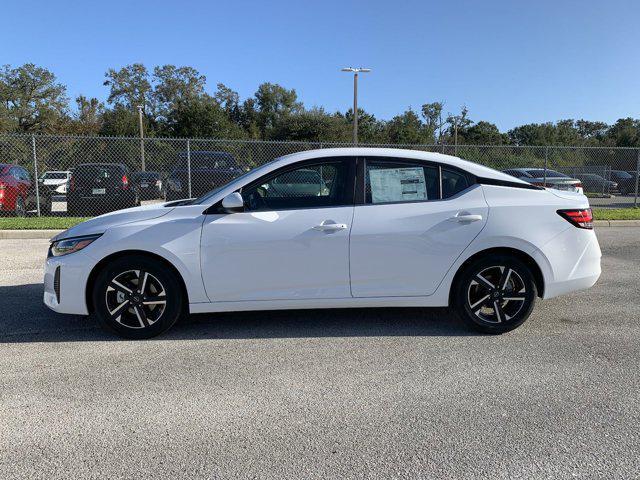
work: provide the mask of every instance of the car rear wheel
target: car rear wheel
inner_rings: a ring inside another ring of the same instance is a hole
[[[461,272],[454,287],[454,296],[453,301],[455,310],[458,316],[469,325],[475,329],[485,333],[498,334],[515,329],[527,320],[534,306],[537,290],[533,275],[528,267],[518,259],[514,257],[499,255],[490,255],[475,261],[469,265]]]
[[[108,264],[98,275],[93,289],[93,304],[99,320],[103,326],[125,338],[136,339],[150,338],[160,334],[172,327],[182,314],[184,309],[184,300],[181,285],[173,272],[160,262],[152,259],[135,257],[124,257]]]

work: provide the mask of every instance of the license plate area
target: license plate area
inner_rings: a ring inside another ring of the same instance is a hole
[[[102,195],[106,194],[106,189],[104,188],[96,188],[92,189],[92,194],[95,195]]]

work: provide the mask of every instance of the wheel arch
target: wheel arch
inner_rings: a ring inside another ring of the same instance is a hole
[[[184,279],[177,268],[169,261],[165,258],[157,254],[143,250],[123,250],[111,254],[103,258],[92,268],[87,280],[85,290],[85,301],[90,314],[94,312],[93,297],[92,293],[94,284],[97,276],[104,266],[117,259],[129,256],[138,258],[145,257],[161,263],[171,270],[176,276],[179,282],[185,301],[185,305],[189,305],[189,298],[188,293]]]
[[[531,270],[536,286],[538,297],[542,298],[544,294],[544,277],[541,269],[537,262],[528,254],[524,251],[509,247],[496,247],[482,250],[472,255],[461,264],[456,272],[450,285],[449,294],[449,305],[452,305],[453,296],[457,282],[461,274],[470,264],[478,259],[488,255],[505,255],[512,256],[523,262]]]

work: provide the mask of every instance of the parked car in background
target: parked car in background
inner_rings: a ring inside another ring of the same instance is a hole
[[[37,200],[38,196],[36,190],[35,185],[31,180],[30,174],[23,167],[7,164],[0,164],[0,213],[24,217],[28,211],[37,209]],[[39,193],[40,197],[40,210],[41,214],[49,214],[51,210],[51,200],[48,190],[44,189]]]
[[[231,180],[244,173],[232,155],[226,152],[218,151],[190,151],[190,167],[187,161],[187,152],[182,152],[178,161],[173,167],[165,183],[165,200],[175,200],[201,196],[211,190],[226,184]],[[191,179],[191,191],[189,196],[189,172]]]
[[[144,172],[136,172],[132,174],[132,182],[137,188],[139,193],[140,199],[158,199],[163,197],[162,188],[162,180],[159,172],[151,171],[146,171]]]
[[[618,189],[618,184],[615,182],[606,179],[599,175],[595,174],[582,173],[577,175],[582,182],[586,192],[597,193],[603,193],[607,194],[612,193]]]
[[[611,180],[617,183],[617,189],[622,195],[635,192],[636,178],[636,173],[634,172],[632,174],[628,172],[619,170],[611,170]]]
[[[69,179],[67,197],[67,212],[73,216],[83,216],[103,213],[139,205],[139,193],[137,187],[130,180],[131,176],[128,169],[124,164],[106,163],[88,163],[76,166]]]
[[[536,168],[514,168],[503,170],[503,172],[537,186],[544,186],[558,190],[571,191],[578,193],[583,193],[583,185],[579,179],[572,178],[560,172],[548,169],[546,171],[546,179],[544,169]]]
[[[39,182],[40,186],[44,187],[52,194],[61,194],[58,190],[60,187],[65,186],[64,193],[66,193],[66,184],[68,180],[71,173],[70,171],[47,171],[39,178]]]

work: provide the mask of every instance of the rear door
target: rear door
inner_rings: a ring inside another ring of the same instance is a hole
[[[456,259],[480,232],[486,223],[488,208],[480,185],[472,185],[471,176],[452,168],[411,160],[373,157],[365,160],[359,170],[364,181],[358,188],[364,189],[363,200],[355,208],[350,243],[350,260],[351,292],[354,297],[404,296],[420,296],[432,294]]]

